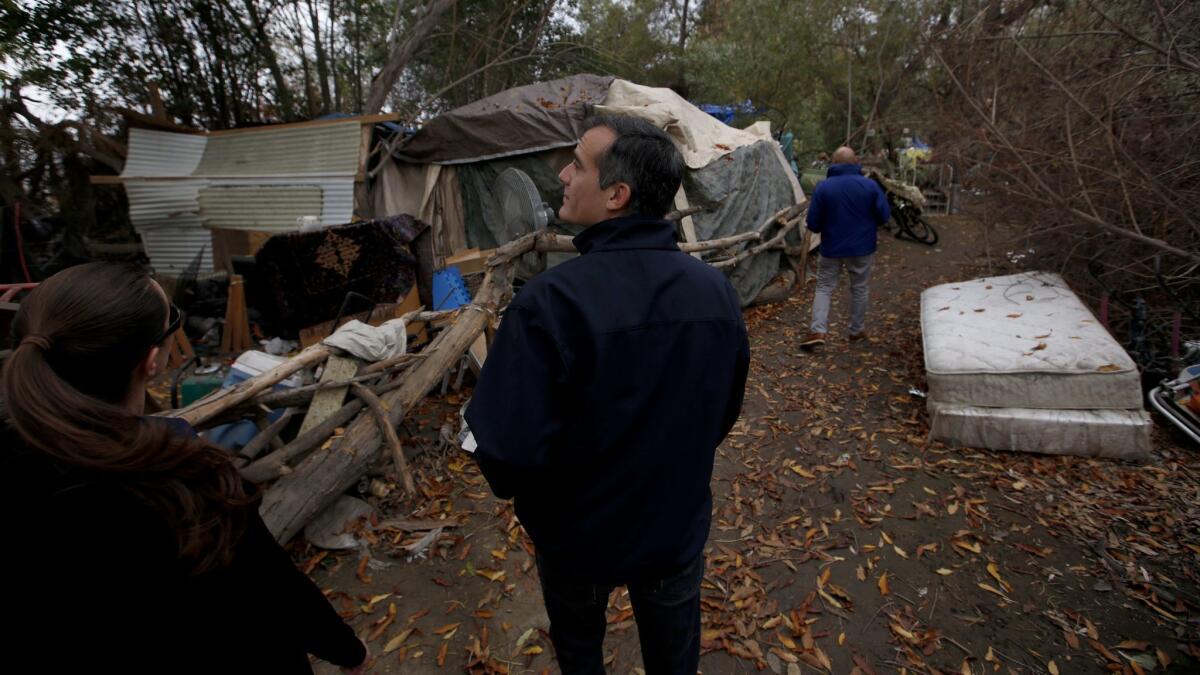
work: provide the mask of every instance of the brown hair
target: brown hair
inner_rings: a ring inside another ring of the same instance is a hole
[[[195,573],[229,563],[233,547],[246,525],[247,507],[254,501],[224,451],[195,437],[181,435],[166,423],[134,415],[126,406],[135,369],[159,339],[167,322],[168,307],[159,289],[144,270],[129,264],[87,263],[57,273],[38,286],[22,303],[13,324],[14,349],[3,370],[3,387],[9,421],[26,443],[88,479],[111,481],[158,512],[174,530],[179,558]]]

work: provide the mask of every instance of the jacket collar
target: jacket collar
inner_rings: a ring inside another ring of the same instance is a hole
[[[592,225],[573,238],[574,247],[582,254],[599,251],[643,249],[677,250],[675,224],[671,221],[650,218],[640,215],[615,217]]]
[[[832,164],[827,171],[827,177],[833,178],[831,177],[850,175],[862,175],[861,165],[857,164]]]

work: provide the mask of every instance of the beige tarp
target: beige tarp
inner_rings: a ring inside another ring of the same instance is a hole
[[[759,122],[744,130],[730,127],[704,112],[670,89],[644,86],[617,79],[612,82],[603,105],[595,105],[595,113],[637,116],[648,120],[667,131],[676,141],[688,167],[694,169],[699,169],[736,149],[764,140],[771,140],[769,123]]]

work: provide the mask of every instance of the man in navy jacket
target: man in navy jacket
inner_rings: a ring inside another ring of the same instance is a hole
[[[808,229],[821,235],[819,273],[813,303],[810,331],[800,346],[808,348],[825,343],[828,330],[827,320],[832,296],[843,267],[848,271],[851,282],[850,341],[866,339],[865,321],[870,276],[877,244],[876,229],[890,219],[890,210],[886,196],[877,183],[863,176],[855,154],[850,147],[840,147],[835,152],[825,180],[818,184],[813,193],[806,219]]]
[[[540,274],[523,287],[506,311],[465,416],[478,442],[477,462],[497,496],[514,499],[517,515],[533,541],[556,654],[563,673],[604,673],[602,650],[608,594],[619,584],[629,587],[647,673],[696,673],[699,655],[701,581],[712,506],[710,483],[716,449],[739,416],[749,361],[748,340],[736,292],[721,272],[678,250],[674,224],[663,219],[680,185],[684,164],[668,135],[642,119],[600,116],[589,121],[571,162],[559,175],[565,187],[561,219],[588,227],[573,240],[581,255]]]

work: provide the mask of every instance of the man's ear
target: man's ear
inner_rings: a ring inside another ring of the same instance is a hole
[[[609,187],[610,192],[606,205],[607,210],[614,212],[621,212],[627,210],[632,195],[630,186],[623,182],[619,182]]]

